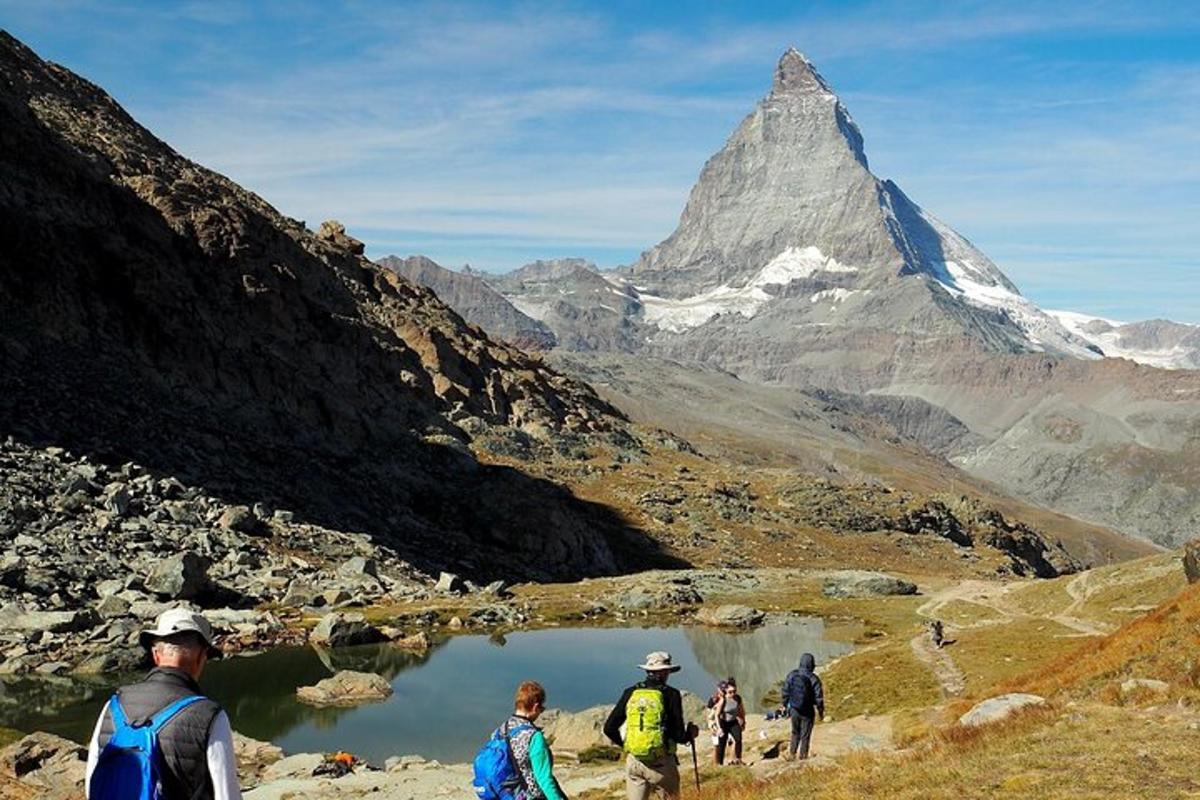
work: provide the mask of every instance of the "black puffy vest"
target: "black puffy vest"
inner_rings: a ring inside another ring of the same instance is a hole
[[[163,762],[160,766],[165,800],[212,800],[214,793],[212,780],[207,767],[206,754],[210,729],[220,709],[214,701],[205,699],[186,707],[168,722],[160,732],[158,741]],[[203,693],[195,681],[183,671],[171,668],[156,668],[149,673],[144,681],[117,690],[121,705],[129,721],[149,718],[179,698]],[[106,708],[98,741],[101,749],[107,744],[114,730],[111,714]]]

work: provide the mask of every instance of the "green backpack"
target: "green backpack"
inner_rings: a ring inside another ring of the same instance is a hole
[[[641,760],[654,761],[666,754],[664,693],[661,689],[638,686],[631,694],[626,706],[626,720],[625,751]]]

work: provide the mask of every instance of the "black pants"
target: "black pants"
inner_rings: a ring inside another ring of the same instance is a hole
[[[720,720],[718,724],[720,729],[719,739],[716,747],[716,760],[718,765],[723,764],[727,744],[731,737],[734,742],[734,759],[740,761],[742,757],[742,728],[738,720],[728,721]]]
[[[789,753],[795,758],[799,753],[799,758],[804,759],[808,758],[811,735],[814,727],[815,717],[802,715],[798,710],[792,708],[789,712],[792,732]]]

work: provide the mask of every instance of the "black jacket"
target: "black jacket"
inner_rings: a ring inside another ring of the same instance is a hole
[[[163,793],[165,800],[207,800],[215,795],[207,763],[207,747],[212,724],[221,709],[216,703],[207,699],[192,704],[178,713],[160,731],[158,740],[163,759]],[[142,682],[121,688],[118,692],[121,706],[130,721],[149,718],[179,698],[203,694],[195,681],[184,671],[172,668],[155,668]],[[101,751],[115,731],[111,713],[106,707],[98,741]]]
[[[668,752],[671,744],[688,743],[687,727],[683,717],[682,698],[679,690],[668,685],[648,680],[626,688],[604,724],[604,733],[616,746],[623,747],[624,743],[619,729],[626,719],[626,708],[633,690],[640,688],[660,688],[664,693],[665,728],[665,737],[668,742]]]

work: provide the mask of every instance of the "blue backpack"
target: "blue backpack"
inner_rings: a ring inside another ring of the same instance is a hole
[[[478,753],[474,761],[474,778],[473,787],[479,800],[509,800],[516,797],[516,791],[524,786],[524,778],[514,761],[510,741],[511,735],[533,727],[532,725],[521,724],[509,731],[506,724],[496,730]]]
[[[186,707],[205,698],[200,695],[187,696],[172,703],[147,720],[135,725],[126,716],[115,693],[108,704],[115,731],[100,753],[88,787],[88,800],[161,800],[162,787],[159,772],[161,761],[158,742],[158,734],[165,724]]]

